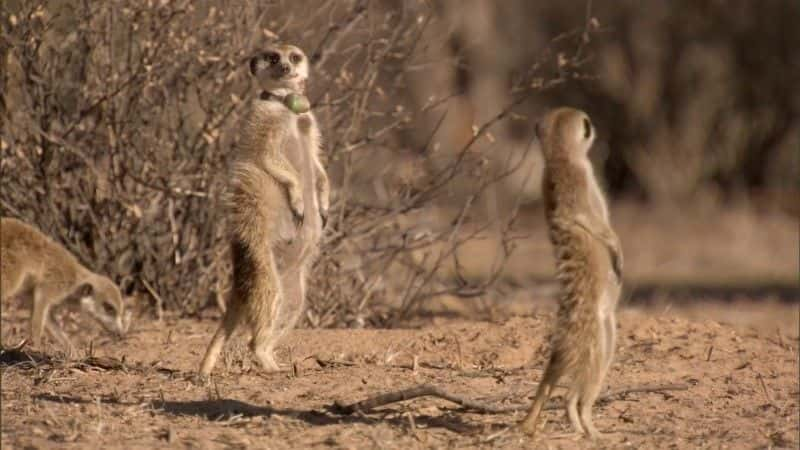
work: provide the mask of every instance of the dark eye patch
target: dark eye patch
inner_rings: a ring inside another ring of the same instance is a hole
[[[294,64],[298,64],[302,59],[302,57],[300,54],[296,53],[292,53],[290,57],[290,61]]]
[[[115,308],[111,305],[107,303],[102,303],[102,307],[104,312],[109,315],[113,315],[117,312]]]
[[[592,127],[591,123],[588,118],[584,118],[583,120],[584,128],[584,138],[588,140],[591,136],[592,132]]]

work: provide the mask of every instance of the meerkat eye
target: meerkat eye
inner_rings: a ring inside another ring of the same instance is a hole
[[[272,65],[278,64],[280,60],[280,56],[276,53],[273,52],[265,54],[265,59]]]
[[[294,64],[298,64],[302,60],[302,56],[301,55],[297,53],[293,53],[290,57],[290,61]]]
[[[584,128],[584,137],[585,139],[589,139],[591,137],[592,133],[592,127],[591,123],[588,118],[584,118],[583,120]]]

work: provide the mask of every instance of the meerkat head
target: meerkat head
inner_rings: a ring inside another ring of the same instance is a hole
[[[585,112],[573,108],[563,107],[549,111],[536,126],[536,134],[541,144],[542,150],[546,159],[561,157],[585,157],[591,147],[595,137],[595,132],[591,120]]]
[[[294,45],[282,44],[271,44],[250,60],[250,72],[258,81],[261,88],[268,92],[285,95],[289,93],[295,93],[304,94],[309,71],[308,59],[303,51]]]
[[[121,337],[126,334],[130,325],[132,312],[125,309],[126,300],[130,301],[129,297],[123,299],[119,289],[111,280],[104,276],[94,275],[88,283],[81,287],[81,306],[99,321],[108,331]]]

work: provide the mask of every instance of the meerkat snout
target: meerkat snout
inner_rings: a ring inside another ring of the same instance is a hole
[[[273,78],[279,78],[283,77],[287,75],[291,72],[291,68],[288,64],[282,63],[275,67],[276,68],[274,72]]]

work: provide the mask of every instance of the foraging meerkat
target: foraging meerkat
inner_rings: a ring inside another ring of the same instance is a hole
[[[555,327],[551,340],[551,355],[531,408],[520,426],[527,433],[534,435],[542,408],[563,375],[570,377],[566,399],[567,416],[576,432],[595,438],[601,436],[592,423],[591,410],[613,358],[616,336],[615,310],[621,287],[622,255],[619,239],[610,226],[607,205],[587,155],[595,136],[591,121],[584,112],[570,108],[560,108],[549,111],[536,128],[545,160],[543,187],[546,219],[556,258],[557,277],[562,285]]]
[[[253,102],[241,130],[241,139],[232,162],[227,204],[233,262],[232,286],[224,318],[208,347],[200,368],[200,374],[206,376],[210,374],[223,347],[239,324],[245,325],[251,333],[250,347],[263,368],[268,371],[280,370],[274,358],[274,348],[279,339],[295,326],[304,306],[306,276],[315,256],[329,208],[329,181],[319,158],[321,139],[319,129],[304,96],[309,67],[308,58],[294,45],[274,44],[250,60],[250,71],[264,91]]]
[[[119,289],[109,278],[92,272],[81,265],[69,251],[37,229],[17,219],[2,217],[0,221],[0,296],[3,301],[17,295],[33,295],[30,338],[37,347],[41,342],[41,337],[45,329],[71,353],[75,349],[69,339],[50,314],[51,307],[77,294],[81,297],[81,307],[109,331],[121,336],[127,331],[131,316],[130,311],[126,311]],[[115,311],[114,315],[107,314],[102,307],[109,304]]]

